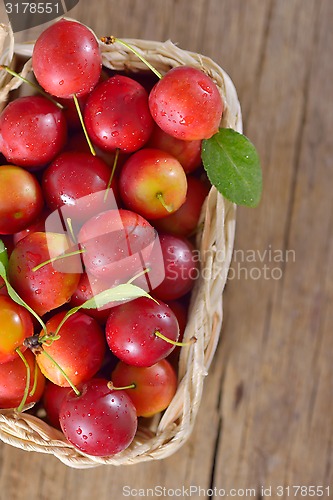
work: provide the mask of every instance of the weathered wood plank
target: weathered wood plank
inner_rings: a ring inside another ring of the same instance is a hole
[[[283,279],[276,281],[241,282],[241,298],[237,297],[237,289],[231,285],[228,305],[234,314],[225,333],[225,342],[232,345],[223,358],[226,366],[221,413],[225,423],[217,459],[217,484],[229,487],[256,487],[261,484],[274,485],[313,484],[326,486],[332,483],[330,464],[332,428],[331,424],[333,371],[330,356],[333,347],[331,318],[327,309],[332,297],[331,248],[332,198],[328,187],[332,181],[332,169],[328,169],[331,147],[330,133],[333,115],[327,107],[331,93],[326,77],[333,69],[327,48],[333,44],[328,25],[333,13],[330,2],[276,2],[272,9],[262,67],[247,122],[247,129],[261,151],[265,175],[265,193],[256,225],[242,226],[248,218],[241,218],[238,228],[238,245],[247,248],[252,234],[254,249],[271,245],[273,249],[294,250],[295,258],[283,263]],[[243,326],[235,315],[234,302],[243,304],[245,322]],[[243,388],[243,398],[235,408],[234,392],[240,383]],[[257,265],[249,262],[249,268]]]

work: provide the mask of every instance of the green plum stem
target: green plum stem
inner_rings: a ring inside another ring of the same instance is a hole
[[[69,216],[66,220],[69,231],[73,241],[75,243],[77,242],[76,239],[73,229],[72,222],[72,220]]]
[[[38,367],[36,360],[35,359],[34,374],[34,381],[33,386],[29,394],[30,397],[32,397],[35,393],[37,387],[37,383]]]
[[[50,259],[47,260],[39,264],[33,268],[32,267],[32,272],[36,272],[37,271],[46,265],[68,257],[70,257],[81,254],[85,253],[86,251],[85,249],[81,249],[65,254],[59,255]]]
[[[168,213],[172,213],[174,210],[173,211],[173,206],[171,205],[166,204],[163,196],[162,193],[157,193],[156,196],[157,198],[165,209],[166,209]]]
[[[80,396],[81,394],[80,392],[72,382],[68,376],[58,363],[57,363],[47,351],[43,350],[40,355],[45,355],[56,367],[59,370],[66,380],[77,396]]]
[[[156,331],[154,332],[156,336],[169,343],[176,346],[180,346],[181,347],[190,345],[196,342],[197,341],[196,337],[191,337],[191,339],[187,342],[180,342],[174,341],[165,336],[160,332],[158,331]]]
[[[4,70],[12,76],[18,78],[23,81],[23,82],[28,84],[38,92],[54,104],[60,109],[64,109],[64,106],[53,98],[40,87],[34,83],[27,79],[10,68],[8,66],[0,65],[0,69]]]
[[[126,386],[120,387],[116,387],[114,386],[112,381],[110,381],[107,383],[107,387],[111,390],[121,390],[134,389],[136,388],[136,384],[134,383],[131,384]]]
[[[103,198],[104,203],[106,202],[109,192],[114,176],[118,161],[119,155],[119,148],[117,148],[116,151],[112,169],[110,177],[108,183],[107,187],[104,194],[104,200]]]
[[[134,281],[145,274],[148,274],[146,273],[150,272],[150,268],[147,268],[145,269],[134,276],[129,280],[128,279],[127,284],[132,284],[133,282]]]
[[[96,152],[91,141],[86,128],[83,117],[79,102],[77,97],[76,94],[73,94],[73,98],[74,102],[78,115],[82,128],[88,144],[90,151],[93,156],[96,156]]]
[[[15,349],[15,350],[23,362],[26,368],[26,376],[27,374],[26,380],[26,384],[23,396],[21,401],[17,409],[18,412],[22,412],[23,409],[26,403],[29,393],[30,382],[31,376],[29,364],[20,349],[20,348]]]
[[[40,344],[48,346],[48,347],[52,345],[53,342],[60,339],[61,337],[60,335],[53,333],[49,334],[44,334],[43,336],[39,337],[39,342]]]
[[[125,41],[113,36],[106,36],[108,37],[103,37],[102,36],[101,41],[106,44],[112,44],[116,42],[124,46],[137,56],[160,80],[162,78],[162,74],[143,57],[136,49],[126,42]]]
[[[77,306],[68,311],[59,324],[54,335],[57,336],[59,335],[59,332],[63,325],[68,319],[68,318],[80,309],[80,306]]]
[[[43,321],[37,313],[23,300],[9,282],[7,277],[6,270],[3,263],[2,263],[0,259],[0,275],[3,279],[5,283],[7,290],[8,294],[13,301],[18,304],[22,306],[30,312],[36,319],[40,324],[42,327],[44,332],[46,333],[47,331],[45,323]]]

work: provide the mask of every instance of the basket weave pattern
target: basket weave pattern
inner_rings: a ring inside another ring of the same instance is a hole
[[[20,414],[14,410],[0,410],[0,439],[9,444],[26,450],[53,454],[64,463],[74,468],[86,468],[104,464],[120,465],[165,458],[181,447],[191,433],[200,404],[204,380],[216,349],[222,323],[222,296],[232,255],[235,227],[235,205],[224,199],[213,187],[203,206],[197,239],[197,247],[201,253],[201,271],[192,294],[188,322],[184,335],[184,341],[194,336],[198,339],[196,343],[182,348],[179,363],[179,388],[166,412],[140,424],[135,438],[129,448],[113,457],[107,458],[92,457],[81,453],[68,443],[61,432],[51,427],[40,419],[25,412]],[[170,41],[162,42],[128,39],[126,41],[147,59],[162,74],[173,67],[186,64],[201,69],[215,81],[221,93],[225,107],[221,125],[242,132],[241,111],[234,86],[228,75],[212,60],[198,54],[182,50]],[[104,66],[111,69],[138,72],[147,71],[146,67],[135,55],[119,44],[107,45],[100,43]],[[24,44],[13,46],[12,35],[8,26],[0,25],[0,56],[3,52],[1,63],[8,64],[11,60],[14,52],[30,58],[32,54],[33,44]],[[0,104],[6,102],[10,90],[20,87],[21,82],[15,78],[8,79],[1,78],[0,83]],[[27,76],[31,70],[31,60],[29,58],[22,71],[23,76]]]

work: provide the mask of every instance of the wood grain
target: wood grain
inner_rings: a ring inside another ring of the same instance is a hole
[[[122,498],[123,485],[138,489],[159,485],[171,488],[194,485],[204,488],[256,488],[256,498],[261,498],[260,486],[333,485],[332,459],[333,373],[332,363],[333,341],[332,302],[333,298],[332,197],[333,117],[331,76],[333,72],[333,3],[329,0],[152,0],[100,0],[96,2],[81,0],[70,15],[88,24],[99,34],[162,40],[169,38],[183,48],[202,53],[212,58],[230,74],[238,90],[243,110],[245,132],[257,146],[262,162],[264,177],[264,196],[258,209],[239,209],[234,261],[224,301],[225,320],[220,344],[207,379],[199,416],[191,439],[177,454],[163,461],[116,469],[112,467],[81,471],[66,468],[53,457],[20,451],[0,444],[0,498],[14,500],[25,498],[73,500]],[[41,27],[18,34],[17,40],[32,39],[41,31]],[[0,6],[1,20],[5,20],[4,7]]]

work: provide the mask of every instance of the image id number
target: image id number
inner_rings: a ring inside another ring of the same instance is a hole
[[[277,486],[276,493],[278,497],[303,497],[307,498],[312,497],[330,497],[330,486],[325,487],[321,486],[307,486],[295,485],[293,486]]]
[[[7,14],[37,14],[35,13],[42,14],[59,14],[59,6],[58,2],[54,3],[50,2],[44,3],[45,2],[32,3],[28,2],[16,3],[10,3],[5,3],[5,7]]]

